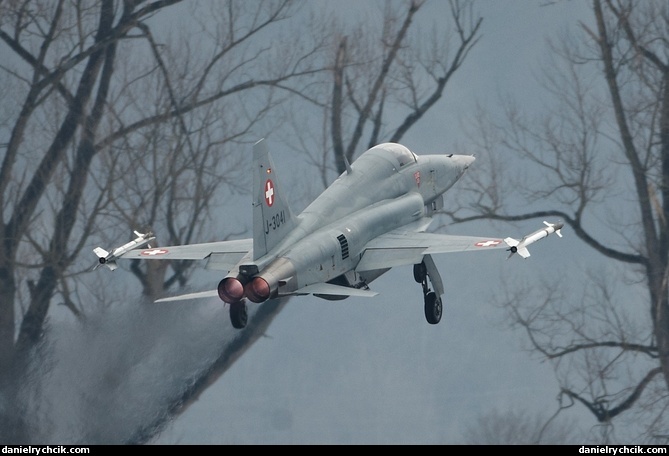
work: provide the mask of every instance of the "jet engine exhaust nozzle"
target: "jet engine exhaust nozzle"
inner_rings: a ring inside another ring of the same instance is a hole
[[[261,303],[269,299],[271,292],[271,288],[267,281],[261,277],[256,277],[250,281],[244,288],[246,295],[250,301],[257,303]]]
[[[223,301],[227,303],[235,303],[241,301],[244,297],[244,286],[239,279],[232,277],[227,277],[220,281],[218,287],[218,292],[219,298]]]

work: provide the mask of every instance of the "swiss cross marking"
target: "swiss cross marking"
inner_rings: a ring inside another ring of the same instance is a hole
[[[420,171],[416,171],[415,173],[414,171],[414,177],[418,187],[419,185],[420,187]]]
[[[274,201],[274,187],[273,183],[269,178],[266,182],[265,187],[265,200],[268,206],[270,207],[273,205]]]
[[[477,242],[476,241],[475,246],[480,247],[488,247],[495,246],[501,243],[501,241],[499,240],[489,240],[485,241]]]
[[[152,249],[146,250],[141,251],[141,255],[146,256],[153,256],[162,255],[168,253],[168,250],[156,248]]]

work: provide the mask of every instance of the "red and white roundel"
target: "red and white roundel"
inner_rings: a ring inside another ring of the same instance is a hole
[[[143,250],[140,254],[143,256],[156,256],[163,255],[169,252],[166,249],[154,248],[152,249]]]
[[[274,189],[274,185],[271,179],[267,179],[265,186],[264,193],[265,191],[265,199],[266,203],[270,208],[273,204],[275,199],[274,193],[275,193]]]
[[[476,242],[475,245],[477,247],[492,247],[498,245],[503,241],[500,240],[488,240],[484,241]]]

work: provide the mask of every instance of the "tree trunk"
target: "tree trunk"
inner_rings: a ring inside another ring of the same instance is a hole
[[[14,350],[15,310],[14,311],[16,287],[13,271],[10,267],[5,266],[0,268],[0,377],[9,372]]]

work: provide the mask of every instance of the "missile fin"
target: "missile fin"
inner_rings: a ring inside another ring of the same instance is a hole
[[[504,239],[504,242],[510,247],[514,247],[518,245],[520,241],[516,239],[509,237],[508,237]]]
[[[109,252],[104,249],[100,247],[96,247],[94,250],[94,252],[98,257],[99,258],[106,258],[109,254]]]

